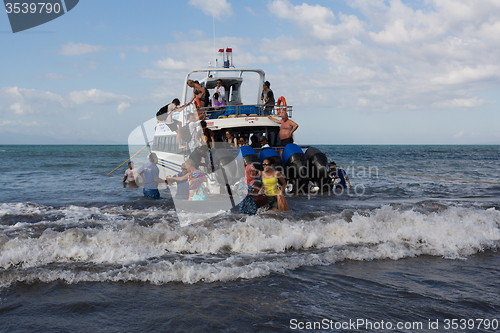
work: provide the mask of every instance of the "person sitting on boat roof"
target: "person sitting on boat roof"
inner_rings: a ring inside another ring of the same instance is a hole
[[[212,96],[212,103],[213,107],[217,109],[221,106],[225,105],[225,100],[224,102],[225,94],[225,89],[223,85],[222,87],[222,81],[223,80],[219,79],[215,82],[217,83],[216,90]]]
[[[337,166],[335,162],[331,161],[329,164],[329,166],[331,170],[331,174],[334,178],[335,188],[342,189],[346,189],[347,187],[346,180],[349,185],[349,188],[352,188],[352,184],[351,186],[350,180],[346,172],[342,169],[337,168]]]
[[[171,103],[163,107],[157,112],[156,116],[159,121],[163,121],[171,130],[176,132],[179,149],[186,148],[186,147],[181,145],[181,139],[180,128],[182,127],[182,123],[180,121],[173,119],[173,112],[180,112],[188,105],[186,104],[179,108],[180,103],[179,99],[175,98]]]
[[[272,147],[268,144],[267,139],[265,136],[261,136],[259,140],[260,144],[261,144],[261,148],[263,148]]]
[[[261,95],[261,99],[264,103],[264,110],[266,114],[271,114],[273,110],[275,104],[275,100],[273,92],[270,88],[270,83],[271,82],[267,81],[263,83],[263,90]]]
[[[166,182],[168,181],[163,179],[159,178],[159,170],[156,165],[158,162],[158,156],[154,153],[149,153],[149,159],[150,163],[144,165],[139,169],[139,173],[144,175],[144,186],[143,193],[145,198],[160,199],[160,194],[158,190],[158,183]]]
[[[287,112],[283,112],[282,115],[281,121],[278,120],[268,115],[268,118],[276,123],[281,124],[279,134],[280,142],[279,146],[285,146],[290,143],[294,142],[293,138],[293,134],[297,129],[300,126],[288,118]]]

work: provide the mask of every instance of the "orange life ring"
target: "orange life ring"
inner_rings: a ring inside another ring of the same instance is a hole
[[[280,96],[277,102],[278,107],[277,110],[278,115],[281,116],[282,112],[286,112],[287,107],[286,109],[287,104],[286,103],[286,98],[285,100],[284,96]],[[280,105],[283,105],[281,108]]]

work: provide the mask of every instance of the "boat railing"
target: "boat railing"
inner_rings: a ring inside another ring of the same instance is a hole
[[[283,106],[283,105],[266,106],[259,104],[253,105],[244,104],[240,105],[231,105],[212,107],[193,108],[191,112],[197,113],[200,117],[204,112],[207,119],[220,119],[242,117],[255,117],[273,115],[281,116],[283,112],[287,112],[289,118],[293,117],[292,116],[293,107],[288,105]]]

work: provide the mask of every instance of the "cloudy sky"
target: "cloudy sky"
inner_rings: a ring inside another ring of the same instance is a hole
[[[500,0],[423,0],[419,1],[347,0],[316,0],[312,1],[272,0],[240,1],[231,0],[147,1],[125,0],[82,0],[73,10],[55,20],[27,31],[13,34],[6,14],[0,14],[0,143],[100,143],[127,144],[128,135],[134,128],[153,117],[158,109],[182,94],[184,77],[191,69],[205,67],[214,62],[214,27],[216,48],[233,47],[235,67],[262,68],[276,95],[283,95],[294,108],[293,116],[300,126],[297,139],[302,144],[500,144]]]

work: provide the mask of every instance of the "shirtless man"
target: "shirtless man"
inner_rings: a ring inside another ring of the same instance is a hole
[[[282,115],[281,121],[277,120],[270,116],[268,116],[269,119],[277,123],[281,124],[279,133],[280,141],[280,146],[285,146],[290,143],[293,143],[293,134],[297,129],[300,126],[288,118],[288,116],[286,112],[285,111]]]

